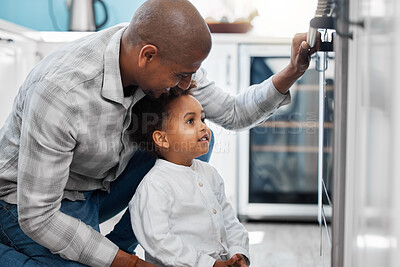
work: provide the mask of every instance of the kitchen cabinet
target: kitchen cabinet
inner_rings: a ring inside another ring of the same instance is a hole
[[[28,30],[22,27],[13,26],[10,24],[0,19],[0,84],[1,82],[0,91],[0,125],[2,126],[12,109],[13,101],[18,92],[19,87],[23,83],[25,78],[38,60],[36,53],[37,45],[36,41],[29,38],[23,35],[22,32]]]
[[[238,85],[238,45],[229,41],[219,41],[217,37],[213,36],[213,47],[207,59],[203,62],[202,66],[207,72],[207,78],[215,83],[219,87],[233,95],[237,95]],[[211,122],[208,122],[209,127],[212,129],[215,137],[215,144],[212,156],[210,162],[218,171],[225,181],[225,188],[227,197],[231,202],[235,210],[237,205],[236,201],[237,197],[237,137],[236,132],[227,130]]]

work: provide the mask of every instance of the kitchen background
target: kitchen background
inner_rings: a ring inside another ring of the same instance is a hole
[[[291,37],[294,33],[307,31],[310,18],[314,16],[317,0],[303,0],[299,1],[291,0],[282,0],[278,1],[270,0],[192,0],[204,17],[212,16],[218,19],[223,16],[230,18],[238,18],[248,16],[251,11],[256,8],[260,15],[254,20],[254,31],[264,36],[287,36]],[[68,30],[68,15],[67,0],[0,0],[0,18],[38,31],[64,31]],[[101,29],[109,27],[122,22],[129,22],[135,11],[145,0],[103,0],[107,7],[108,13],[108,21]],[[104,19],[104,11],[100,4],[95,4],[96,19],[99,23]]]
[[[216,145],[211,161],[225,179],[227,195],[250,234],[252,266],[328,266],[341,267],[398,266],[400,251],[398,244],[400,199],[398,199],[400,147],[397,137],[400,133],[399,106],[396,102],[400,97],[398,82],[400,70],[397,63],[400,58],[400,4],[394,0],[330,0],[321,2],[337,3],[338,21],[334,52],[320,53],[313,57],[310,68],[292,89],[292,103],[276,112],[269,120],[250,130],[231,132],[210,123],[216,135]],[[203,65],[208,71],[211,80],[232,94],[236,94],[251,84],[257,83],[279,71],[289,61],[291,37],[297,32],[306,32],[311,18],[315,15],[317,0],[192,0],[208,23],[229,22],[245,22],[251,17],[252,29],[247,33],[213,33],[213,50]],[[20,85],[34,64],[59,45],[88,34],[87,32],[67,32],[69,13],[65,0],[0,0],[0,125],[4,122]],[[114,0],[103,0],[107,7],[108,19],[100,29],[120,23],[129,22],[134,12],[144,1]],[[98,2],[95,6],[96,20],[100,24],[106,15]],[[109,232],[116,218],[102,226],[102,232]]]

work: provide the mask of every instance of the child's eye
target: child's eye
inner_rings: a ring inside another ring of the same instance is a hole
[[[194,123],[194,119],[189,119],[186,123],[190,124]]]

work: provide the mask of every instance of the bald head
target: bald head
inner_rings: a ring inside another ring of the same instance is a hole
[[[197,10],[188,0],[147,0],[136,12],[126,32],[127,38],[131,45],[138,45],[151,44],[156,46],[159,50],[160,55],[162,59],[176,61],[190,59],[192,53],[199,53],[208,54],[211,48],[211,36],[206,23]]]

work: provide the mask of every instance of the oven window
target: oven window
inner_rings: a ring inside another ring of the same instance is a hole
[[[249,203],[275,203],[306,204],[317,204],[318,200],[318,107],[319,72],[315,68],[315,60],[312,60],[309,68],[302,78],[290,89],[292,96],[292,103],[279,109],[265,122],[250,130]],[[333,59],[329,59],[326,75],[324,138],[324,159],[323,163],[324,173],[324,179],[329,195],[332,187],[333,158],[332,153],[333,127],[333,71],[329,74],[328,70],[334,70]],[[251,57],[250,84],[256,84],[260,83],[285,67],[290,57]]]

